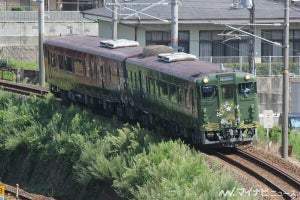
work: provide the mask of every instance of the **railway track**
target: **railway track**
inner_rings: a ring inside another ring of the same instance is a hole
[[[254,178],[262,182],[266,187],[262,188],[251,189],[251,191],[244,189],[244,191],[240,188],[239,194],[244,193],[244,195],[259,193],[264,197],[268,197],[276,199],[291,199],[293,200],[300,199],[300,181],[299,174],[295,174],[289,167],[283,168],[277,165],[275,161],[271,159],[267,160],[263,158],[256,154],[250,153],[252,152],[245,149],[235,149],[234,151],[230,150],[212,152],[208,152],[229,164],[245,172]]]
[[[2,80],[0,80],[0,88],[3,90],[17,93],[19,94],[28,96],[33,94],[39,97],[43,97],[50,92],[49,91],[47,88],[35,85],[19,83]]]

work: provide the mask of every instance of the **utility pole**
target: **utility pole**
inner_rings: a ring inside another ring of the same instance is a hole
[[[256,74],[255,61],[255,39],[252,35],[249,40],[249,54],[248,58],[249,66],[249,72],[255,75]],[[249,9],[250,13],[250,22],[249,33],[255,35],[255,7],[254,0],[252,0],[252,5]]]
[[[112,38],[113,40],[117,40],[117,34],[118,30],[117,32],[118,16],[118,9],[117,0],[114,0],[113,10],[112,17]]]
[[[284,49],[283,55],[284,59],[283,74],[283,109],[282,107],[283,113],[283,117],[282,136],[282,150],[281,154],[282,158],[286,159],[288,156],[288,123],[289,103],[289,1],[291,0],[285,0],[284,13],[284,40],[283,51]]]
[[[174,51],[174,52],[178,52],[178,0],[172,0],[171,3],[171,45]]]
[[[45,72],[44,63],[43,54],[44,54],[43,50],[43,46],[44,30],[44,0],[37,0],[37,1],[39,4],[38,8],[38,12],[39,36],[39,73],[40,85],[44,87],[45,85]]]

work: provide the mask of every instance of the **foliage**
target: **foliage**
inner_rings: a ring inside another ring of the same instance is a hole
[[[300,135],[299,130],[292,130],[290,134],[289,135],[289,144],[293,146],[292,155],[294,157],[299,160],[300,160]]]
[[[11,60],[13,61],[9,61],[12,67],[15,68],[23,68],[25,70],[38,70],[38,63],[36,62],[27,62],[21,61],[23,62],[17,61]]]
[[[6,92],[0,91],[0,149],[16,153],[22,151],[28,154],[23,168],[24,172],[32,171],[35,165],[31,163],[37,160],[46,166],[52,162],[56,162],[68,167],[74,178],[74,181],[85,186],[95,183],[99,186],[103,183],[113,187],[119,196],[126,199],[218,199],[221,190],[230,190],[237,186],[237,182],[230,176],[223,172],[215,172],[208,167],[199,153],[195,151],[180,141],[163,141],[163,138],[159,137],[160,133],[144,129],[137,125],[136,126],[125,124],[122,128],[118,128],[111,123],[101,121],[91,113],[74,106],[65,107],[55,100],[51,94],[44,99],[34,97],[25,99]]]
[[[12,6],[11,11],[25,11],[24,7],[13,7]]]
[[[198,152],[190,150],[188,146],[179,141],[169,141],[156,144],[151,144],[149,147],[149,154],[146,150],[135,156],[130,166],[127,167],[122,176],[114,181],[114,185],[119,194],[126,198],[131,198],[131,196],[123,196],[129,190],[135,199],[218,199],[219,192],[222,190],[232,189],[237,184],[233,179],[218,173],[214,173],[208,170],[208,167]],[[214,182],[218,179],[219,183]]]
[[[12,66],[12,65],[11,61],[3,59],[1,59],[0,62],[0,68],[7,68]]]
[[[281,145],[282,143],[282,127],[280,126],[274,126],[274,127],[269,129],[269,137],[267,137],[267,130],[260,126],[258,129],[258,134],[259,140],[266,144],[271,141],[276,144]],[[299,130],[295,129],[288,131],[288,143],[293,146],[292,155],[294,157],[297,159],[300,159],[300,135]]]

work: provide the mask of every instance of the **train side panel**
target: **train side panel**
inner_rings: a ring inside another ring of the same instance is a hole
[[[108,101],[118,102],[120,98],[119,93],[121,88],[124,88],[124,62],[96,55],[70,50],[49,45],[45,45],[45,55],[46,78],[48,83],[57,89],[68,92],[68,95],[72,95],[83,103],[86,99],[85,95],[102,99]]]
[[[183,127],[197,127],[197,110],[195,102],[195,84],[191,82],[157,71],[139,66],[129,63],[126,66],[128,76],[127,79],[129,93],[132,97],[135,103],[137,108],[151,114],[166,120],[174,122]]]

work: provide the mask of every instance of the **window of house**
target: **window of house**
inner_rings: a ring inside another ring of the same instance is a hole
[[[224,36],[218,35],[222,32],[220,31],[200,31],[199,36],[199,56],[203,59],[209,61],[209,57],[220,57],[227,56],[229,60],[226,62],[238,62],[239,60],[238,56],[247,56],[248,54],[248,41],[246,38],[238,39],[234,39],[226,41],[225,40],[229,38]]]
[[[147,31],[146,34],[146,45],[162,45],[171,46],[171,32],[169,31]],[[178,34],[178,50],[181,51],[188,53],[189,53],[190,49],[189,45],[190,39],[190,35],[189,31],[179,31]]]
[[[268,42],[262,42],[261,45],[261,55],[264,56],[282,56],[282,47],[278,46]],[[262,36],[262,38],[269,40],[273,42],[281,43],[282,45],[283,37],[283,31],[281,30],[262,30],[261,34]]]

